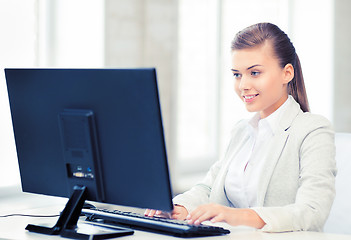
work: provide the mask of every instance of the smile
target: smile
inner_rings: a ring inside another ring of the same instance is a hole
[[[255,94],[251,95],[244,95],[243,97],[245,102],[251,102],[260,94]]]

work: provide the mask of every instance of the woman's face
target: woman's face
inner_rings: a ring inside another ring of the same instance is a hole
[[[273,49],[270,42],[266,41],[265,43],[257,47],[239,50],[234,50],[232,53],[232,72],[234,76],[235,84],[235,91],[243,102],[249,112],[259,112],[261,117],[264,118],[268,116],[280,107],[286,100],[288,96],[287,91],[287,83],[294,78],[294,70],[292,65],[288,64],[283,68],[280,67],[278,60],[273,54]]]

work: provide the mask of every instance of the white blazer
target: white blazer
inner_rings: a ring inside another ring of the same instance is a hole
[[[302,112],[298,103],[294,100],[280,120],[278,129],[274,136],[259,180],[257,198],[258,207],[251,208],[267,223],[262,230],[269,232],[297,231],[301,230],[322,231],[328,216],[335,196],[335,182],[336,170],[335,153],[334,132],[329,121],[321,116]],[[217,162],[211,167],[204,180],[185,193],[176,196],[173,200],[174,204],[182,205],[190,212],[201,204],[214,203],[230,206],[225,191],[224,184],[230,162],[249,138],[246,128],[248,120],[244,120],[236,124],[233,130],[230,144],[223,160]]]

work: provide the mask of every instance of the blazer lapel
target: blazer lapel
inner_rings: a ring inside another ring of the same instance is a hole
[[[268,154],[267,155],[266,162],[264,165],[263,170],[260,177],[258,190],[257,197],[257,202],[258,206],[263,206],[264,201],[268,186],[272,175],[279,158],[284,148],[289,135],[287,131],[282,131],[277,134],[273,137],[271,146]]]
[[[271,145],[264,163],[263,170],[260,177],[257,195],[257,202],[258,206],[263,206],[267,190],[276,165],[284,149],[288,139],[289,135],[289,129],[295,118],[302,112],[298,103],[292,97],[292,102],[286,110],[279,121],[276,132],[272,139]]]

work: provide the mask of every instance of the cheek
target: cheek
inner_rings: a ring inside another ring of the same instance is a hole
[[[241,96],[241,92],[239,88],[240,82],[239,80],[234,80],[234,89],[236,93],[240,98]]]
[[[278,90],[282,88],[282,85],[276,77],[277,76],[273,76],[262,79],[262,81],[257,82],[256,86],[256,89],[262,93],[267,93],[270,95],[273,93],[277,93],[280,91]]]

